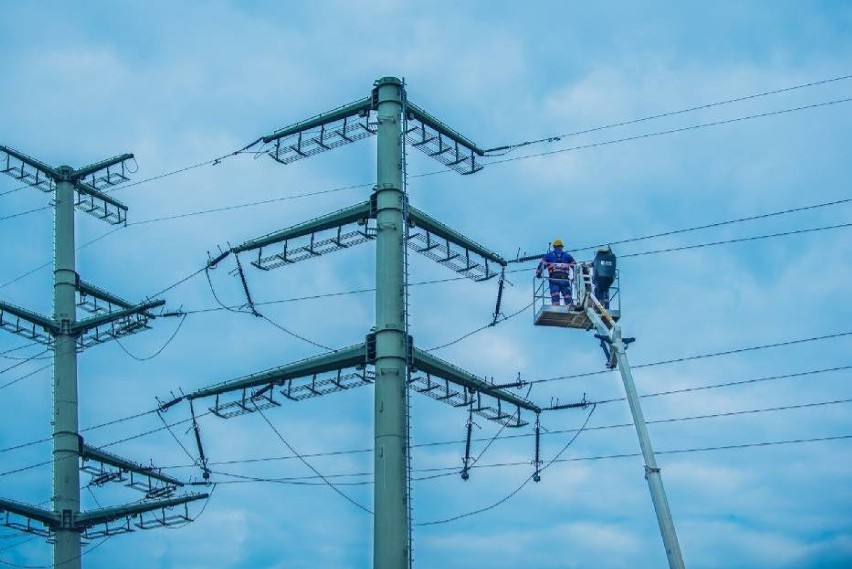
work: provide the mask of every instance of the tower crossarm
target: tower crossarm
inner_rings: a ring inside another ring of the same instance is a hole
[[[0,301],[0,326],[6,327],[4,320],[5,314],[10,314],[35,326],[40,327],[50,334],[54,334],[59,332],[59,328],[54,321],[33,311],[8,303]]]
[[[309,358],[237,379],[225,382],[206,388],[201,389],[185,396],[189,400],[218,395],[240,390],[285,383],[285,380],[365,365],[366,351],[364,342],[330,353]]]
[[[134,306],[132,303],[126,300],[100,288],[90,283],[80,280],[76,289],[84,296],[91,296],[121,308],[130,308]]]
[[[16,501],[0,498],[0,510],[22,516],[41,523],[48,527],[55,527],[60,521],[59,517],[53,512],[28,504]]]
[[[123,166],[125,162],[134,158],[134,154],[126,153],[109,158],[75,170],[74,175],[74,180],[81,180],[88,176],[92,176],[92,181],[91,186],[97,186],[99,182],[105,183],[108,185],[112,185],[110,167],[117,165]],[[105,171],[108,173],[104,176],[96,178],[95,175]],[[124,174],[118,174],[120,177]]]
[[[489,383],[462,369],[420,349],[415,347],[412,356],[412,365],[418,371],[447,380],[472,392],[478,392],[492,397],[498,400],[538,414],[542,409],[528,400],[513,394],[501,388],[496,387]]]
[[[286,164],[372,136],[375,132],[368,120],[373,105],[372,98],[367,97],[289,126],[261,138],[264,143],[273,145],[266,150],[267,154],[279,163]]]
[[[419,106],[411,102],[407,102],[407,108],[410,118],[419,121],[450,139],[458,142],[471,151],[480,156],[484,156],[484,150],[480,148],[474,143],[441,121],[430,114]]]
[[[237,253],[261,248],[318,232],[365,220],[370,217],[370,202],[366,201],[291,227],[278,231],[256,239],[250,240],[236,247],[232,248],[232,252]]]
[[[357,116],[370,110],[372,106],[372,100],[370,96],[304,120],[284,128],[278,130],[261,138],[264,143],[268,143],[296,134],[347,118]]]
[[[126,221],[127,206],[97,189],[91,184],[81,181],[75,181],[73,185],[76,194],[75,206],[80,209],[88,213],[113,225],[122,223]]]
[[[83,211],[111,224],[125,223],[128,206],[102,192],[100,188],[116,185],[129,179],[125,163],[133,158],[133,154],[123,154],[77,169],[66,166],[55,168],[7,146],[0,145],[0,171],[16,179],[45,192],[55,192],[57,184],[65,182],[72,185],[75,193],[74,206]]]
[[[122,309],[132,308],[135,304],[123,298],[109,292],[88,282],[80,280],[77,284],[77,290],[79,294],[78,306],[88,312],[93,314],[97,313],[112,312],[117,308]],[[145,317],[153,319],[154,315],[146,312]]]
[[[5,157],[0,156],[0,158],[5,158],[2,162],[2,172],[21,180],[31,184],[29,177],[26,173],[25,168],[27,166],[36,170],[46,178],[54,179],[59,176],[57,170],[50,166],[38,160],[18,151],[4,145],[0,145],[0,153],[5,154]],[[12,162],[13,157],[18,162]]]
[[[508,264],[504,258],[454,230],[417,208],[409,206],[408,224],[421,231],[409,232],[408,247],[458,272],[475,280],[487,280],[500,272],[494,269],[498,266],[504,267]]]
[[[482,169],[483,165],[477,162],[476,158],[484,155],[484,151],[468,139],[460,134],[413,103],[408,102],[406,106],[407,112],[405,139],[407,143],[446,166],[462,174],[472,174]]]
[[[76,528],[83,529],[115,520],[165,508],[169,508],[209,497],[208,493],[195,493],[177,497],[143,502],[120,506],[103,508],[80,513],[76,518]]]
[[[73,325],[71,329],[72,333],[77,334],[81,334],[87,331],[131,315],[145,313],[149,310],[165,304],[165,300],[150,301],[109,313],[95,316],[82,320]]]
[[[83,444],[80,453],[82,459],[87,460],[93,460],[104,464],[109,465],[124,471],[137,473],[172,486],[183,486],[184,483],[170,476],[161,473],[157,468],[150,466],[147,467],[140,464],[105,451]]]

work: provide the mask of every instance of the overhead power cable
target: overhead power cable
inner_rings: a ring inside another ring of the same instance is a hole
[[[275,322],[264,315],[261,318],[276,328],[289,335],[309,344],[322,349],[328,352],[336,352],[337,350],[301,335]]]
[[[34,268],[27,272],[17,276],[10,280],[0,284],[0,288],[3,288],[16,282],[40,270],[49,266],[53,263],[53,259]],[[121,226],[117,226],[111,230],[75,248],[76,252],[82,249],[111,235],[123,227]]]
[[[664,418],[647,421],[648,424],[662,424],[686,422],[796,410],[814,408],[852,403],[851,398],[813,402],[731,411],[723,411],[687,416]],[[294,456],[274,456],[270,457],[217,461],[209,463],[212,466],[227,466],[293,460]],[[318,458],[359,454],[368,454],[374,451],[370,448],[365,448],[302,454],[306,458]],[[534,433],[520,433],[489,437],[472,438],[471,442],[477,443],[534,438]],[[466,440],[444,440],[413,444],[411,449],[462,445]],[[686,391],[702,389],[711,389],[739,385],[743,382],[733,382],[733,383],[685,389],[674,392],[663,392],[643,395],[639,397],[651,397],[669,395]],[[634,427],[632,422],[624,422],[586,427],[585,431],[601,431]],[[541,435],[550,437],[559,435],[574,433],[577,429],[551,429]],[[181,464],[160,467],[165,470],[195,467],[195,464]],[[764,381],[795,377],[806,374],[794,374],[787,376],[777,376],[773,378],[762,378],[750,381]],[[622,398],[591,402],[590,404],[602,405],[624,400]]]
[[[516,157],[510,157],[488,162],[488,166],[547,156],[568,152],[600,147],[673,134],[745,121],[782,115],[802,111],[842,104],[852,101],[852,97],[849,97],[790,108],[742,116],[733,118],[714,121],[676,128],[630,136],[604,141],[548,151]],[[426,174],[430,175],[444,172],[443,171]]]
[[[128,223],[128,226],[140,225],[160,222],[207,214],[246,208],[280,202],[327,194],[352,189],[373,187],[375,183],[366,183],[362,184],[344,186],[323,190],[298,194],[239,204],[177,214],[142,220]]]
[[[119,185],[109,189],[110,192],[124,189],[168,177],[208,165],[217,165],[226,159],[243,153],[250,148],[258,144],[263,140],[259,138],[251,143],[235,151],[210,159],[201,162],[186,166],[141,180],[125,184]]]
[[[48,209],[53,209],[53,206],[44,206],[24,211],[13,214],[7,215],[3,217],[0,217],[0,221],[3,221],[23,216],[28,214],[37,212],[42,211]]]
[[[574,248],[573,251],[591,251],[605,245],[609,246],[629,243],[686,233],[756,220],[821,208],[847,204],[852,202],[852,197],[836,200],[759,214],[700,225],[636,237],[628,238]],[[541,254],[521,257],[507,261],[511,263],[517,263],[540,259],[545,254]]]
[[[0,197],[14,193],[32,187],[28,184],[22,186],[1,192],[0,193]]]
[[[804,106],[739,117],[678,128],[600,142],[534,154],[491,161],[487,165],[493,165],[551,155],[560,153],[604,146],[698,129],[795,112],[838,104],[850,101],[852,97]],[[128,223],[128,226],[147,224],[183,218],[257,206],[331,193],[351,189],[372,187],[375,183],[364,183],[293,195],[264,200],[164,216]],[[409,176],[411,178],[420,178],[453,171],[448,168]]]
[[[49,348],[45,348],[45,349],[35,355],[19,359],[21,360],[14,364],[10,366],[0,370],[0,374],[2,374],[34,360],[41,359],[41,356],[51,350]]]
[[[137,361],[147,361],[153,359],[163,352],[170,343],[175,339],[186,319],[187,315],[183,314],[174,331],[162,346],[151,355],[142,357],[134,355],[124,346],[117,337],[116,341],[119,346],[128,356]]]
[[[194,419],[190,418],[165,424],[164,426],[158,427],[134,434],[128,435],[120,439],[98,446],[97,449],[103,449],[170,429],[172,427],[190,422]],[[56,463],[55,459],[41,462],[28,465],[4,472],[0,472],[0,477],[3,477],[31,470],[43,466]],[[33,445],[50,439],[44,439],[4,449],[0,449],[0,453]],[[157,409],[107,423],[112,424],[140,416],[149,414],[158,413]],[[77,459],[76,455],[70,455],[56,460],[64,460]],[[200,418],[213,413],[210,410],[195,416]],[[81,429],[81,432],[105,426],[105,424],[95,427],[91,427],[87,429]]]
[[[22,569],[51,569],[55,567],[54,565],[26,565],[9,562],[0,559],[0,565]],[[105,543],[117,534],[112,534],[106,536],[97,543],[88,547],[79,555],[67,560],[70,562],[81,558],[95,550]],[[27,540],[3,549],[10,549],[31,541],[32,540]],[[38,539],[38,536],[31,538],[34,539]]]
[[[794,345],[843,337],[852,335],[852,331],[831,334],[758,345],[715,352],[699,354],[677,358],[646,363],[630,366],[634,369],[644,368],[685,362],[708,358],[719,357],[754,351]],[[532,380],[528,383],[542,383],[572,379],[612,373],[614,370],[600,370],[596,371]]]
[[[336,493],[358,508],[367,513],[373,515],[372,511],[355,500],[338,488],[305,459],[281,434],[267,417],[261,408],[255,403],[255,409],[280,440],[299,460],[319,477]]]
[[[424,350],[428,352],[434,351],[445,348],[460,342],[469,337],[477,333],[497,325],[507,320],[509,320],[521,314],[530,308],[535,304],[535,300],[533,302],[514,312],[507,316],[503,316],[502,318],[495,318],[492,322],[468,332],[453,340],[446,343]]]
[[[726,240],[624,254],[619,256],[625,258],[673,252],[727,244],[823,231],[834,229],[846,228],[852,225],[848,223],[821,227],[804,229],[772,234],[737,238]],[[798,211],[852,202],[852,198],[764,214],[736,220],[730,220],[693,228],[686,228],[658,234],[627,239],[612,243],[623,243],[643,240],[710,227]],[[373,292],[375,288],[370,287],[345,291],[341,291],[268,301],[256,302],[255,306],[261,306],[321,299]],[[229,310],[237,310],[244,305],[226,305],[221,302],[219,307],[215,307],[181,310],[186,314],[196,314]],[[465,275],[410,283],[406,286],[419,286],[469,280]],[[540,259],[540,254],[509,261],[511,263],[520,263]],[[505,272],[509,274],[525,272],[531,269],[513,269]],[[575,249],[575,251],[596,249],[597,245]],[[465,337],[490,327],[488,324],[468,334]],[[200,269],[185,280],[205,269]],[[429,349],[436,350],[444,345]],[[499,322],[508,318],[502,318]],[[461,338],[452,342],[458,342]]]
[[[851,227],[852,223],[843,223],[834,225],[783,232],[756,236],[744,237],[698,244],[666,248],[649,251],[624,254],[620,255],[621,258],[625,258],[680,251],[744,242],[809,233]]]
[[[654,120],[725,105],[801,89],[819,86],[850,79],[852,75],[839,76],[778,89],[765,91],[753,94],[690,107],[673,111],[668,111],[640,118],[627,120],[529,141],[515,143],[486,150],[486,152],[493,152],[512,149],[542,142],[550,142],[573,136]],[[208,165],[216,165],[226,158],[240,154],[262,141],[259,139],[238,150],[221,156],[178,168],[174,170],[135,182],[116,186],[110,191],[123,189],[157,180]],[[25,185],[0,193],[0,197],[26,189],[30,185]]]
[[[823,336],[813,337],[717,352],[701,354],[631,366],[635,368],[663,365],[704,358],[721,356],[750,351],[793,345],[801,343],[825,340],[852,335],[852,331]],[[728,382],[706,386],[695,386],[663,392],[640,395],[640,397],[650,397],[708,389],[713,389],[752,383],[802,377],[818,374],[844,370],[852,368],[852,366],[837,366],[828,368]],[[153,409],[81,429],[81,432],[90,431],[117,424],[156,413],[158,409]],[[529,381],[529,383],[542,383],[611,373],[610,369]],[[103,448],[152,434],[164,430],[164,426],[126,437],[103,446]],[[49,437],[0,449],[0,454],[7,452],[50,441]],[[186,419],[170,424],[176,426],[191,421],[191,419]],[[353,451],[342,451],[328,455],[349,453]],[[234,462],[210,463],[213,464],[231,464]],[[611,402],[609,399],[601,402],[601,404]],[[321,455],[305,455],[309,458]],[[370,452],[366,449],[356,452]],[[211,413],[206,411],[201,417]],[[455,440],[453,444],[459,443]]]
[[[505,151],[511,151],[521,147],[548,142],[556,142],[566,138],[613,128],[630,125],[662,118],[666,118],[687,113],[726,105],[811,87],[823,85],[850,79],[852,75],[845,75],[822,80],[814,81],[783,88],[761,92],[753,94],[690,107],[680,110],[664,112],[640,118],[627,120],[596,127],[551,136],[538,139],[514,143],[485,150],[486,153]]]
[[[804,444],[845,440],[852,439],[852,434],[841,434],[818,437],[790,439],[724,445],[661,450],[654,450],[657,455],[694,453],[766,447]],[[226,473],[221,473],[230,476],[244,479],[237,481],[220,481],[216,484],[231,484],[255,482],[304,485],[303,481],[316,479],[316,476],[265,478]],[[563,458],[553,461],[554,464],[560,464],[641,457],[641,453],[637,452],[606,454]],[[434,473],[443,473],[447,475],[455,475],[458,470],[458,466],[446,466],[414,469],[415,473],[429,474],[429,476],[414,478],[415,482],[435,478]],[[529,467],[530,461],[515,461],[481,464],[471,468],[485,469],[515,467]],[[373,476],[372,472],[358,472],[325,474],[325,478],[352,478]],[[349,482],[348,485],[365,485],[365,483]],[[338,485],[343,485],[348,483],[334,482]],[[587,427],[586,431],[594,429]]]
[[[471,511],[442,519],[418,523],[417,526],[429,526],[445,524],[465,518],[480,514],[498,507],[506,502],[517,494],[534,478],[534,474],[530,474],[517,488],[499,500],[487,506]],[[536,473],[542,472],[556,462],[559,458],[576,440],[586,427],[596,408],[593,404],[590,410],[586,417],[584,422],[569,441],[559,450],[554,457],[539,469]]]
[[[14,385],[27,378],[31,377],[36,374],[52,367],[53,363],[51,362],[41,367],[31,371],[15,379],[0,385],[0,391]]]

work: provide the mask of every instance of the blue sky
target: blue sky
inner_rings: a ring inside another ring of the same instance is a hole
[[[389,0],[368,3],[174,2],[1,2],[0,142],[50,163],[80,166],[123,152],[134,152],[141,181],[226,154],[273,130],[367,95],[376,77],[404,76],[411,99],[485,148],[537,139],[850,74],[852,7],[842,2],[601,3],[409,2]],[[545,156],[534,154],[849,98],[852,78],[519,149],[473,176],[434,172],[441,166],[416,151],[409,153],[411,203],[506,257],[543,251],[556,236],[583,259],[581,247],[849,198],[850,102]],[[845,567],[852,564],[852,468],[848,439],[690,452],[677,451],[852,435],[848,370],[850,351],[849,335],[634,370],[640,395],[807,372],[820,372],[642,399],[687,567]],[[445,524],[422,525],[485,508],[510,494],[530,475],[533,446],[529,427],[508,433],[483,420],[474,429],[475,456],[498,434],[467,482],[454,475],[414,481],[414,559],[418,567],[660,567],[666,563],[633,431],[625,402],[598,405],[585,430],[554,465],[500,507]],[[636,253],[849,223],[849,205],[838,205],[615,246],[621,260],[624,334],[638,338],[629,354],[634,365],[850,332],[848,228],[631,257]],[[144,299],[200,269],[211,252],[367,199],[376,172],[373,139],[286,166],[248,153],[114,192],[130,208],[129,225],[78,251],[80,277],[129,299]],[[372,520],[292,459],[250,461],[291,455],[261,416],[200,419],[204,443],[218,486],[197,521],[185,527],[116,536],[84,555],[84,567],[243,568],[368,567],[372,549]],[[212,309],[218,306],[202,273],[162,295],[170,307],[191,312],[170,343],[178,319],[157,319],[151,331],[87,350],[79,358],[80,424],[85,427],[151,410],[160,399],[323,352],[253,316]],[[618,399],[623,391],[617,373],[558,379],[604,368],[592,334],[534,327],[530,310],[439,351],[436,355],[494,381],[536,380],[529,397],[538,402]],[[265,415],[294,448],[305,455],[372,448],[372,389],[368,387],[275,408]],[[52,285],[49,268],[16,278],[52,259],[52,213],[49,209],[0,221],[0,299],[50,314]],[[412,287],[411,332],[420,348],[442,345],[491,321],[497,282],[456,281]],[[250,268],[247,274],[255,301],[266,302],[373,287],[374,245],[366,245],[266,273]],[[361,341],[375,319],[372,295],[363,293],[261,306],[268,318],[317,343],[337,348]],[[414,475],[423,479],[430,468],[461,467],[466,413],[413,393],[412,433],[414,448]],[[0,450],[49,437],[52,390],[49,367],[0,390]],[[200,472],[168,432],[161,431],[107,448],[188,480]],[[370,451],[312,457],[311,465],[332,479],[355,501],[372,506]],[[0,496],[36,503],[50,499],[50,466],[0,476]],[[50,561],[50,545],[0,527],[0,562],[41,567]],[[571,438],[589,411],[543,413],[542,457],[549,461]],[[155,414],[88,432],[85,441],[99,447],[163,425]],[[502,311],[509,315],[531,302],[533,264],[513,265]],[[49,442],[0,453],[0,474],[50,459]],[[30,188],[0,196],[0,218],[47,205],[50,197]],[[229,305],[244,302],[231,258],[210,274],[217,295]],[[84,490],[85,507],[130,502],[140,495],[120,486]],[[414,255],[411,281],[449,279],[453,272]],[[113,229],[81,213],[76,224],[79,245]],[[37,359],[0,374],[1,386],[50,362]],[[42,351],[34,346],[0,355],[0,370],[6,368]],[[164,217],[277,199],[266,204],[156,221]],[[184,422],[173,433],[194,457],[193,437]],[[181,404],[164,415],[169,422],[186,420],[190,410]],[[25,343],[7,332],[0,337],[0,353]],[[298,480],[250,483],[230,475]],[[20,187],[15,179],[1,178],[0,194]],[[282,198],[358,186],[301,198]]]

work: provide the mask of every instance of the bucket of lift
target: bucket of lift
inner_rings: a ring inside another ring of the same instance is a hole
[[[617,321],[620,317],[620,290],[619,275],[617,271],[613,284],[609,288],[608,294],[609,298],[605,303],[603,298],[594,303],[592,263],[583,262],[576,265],[565,281],[555,279],[535,277],[533,282],[534,300],[534,324],[540,326],[550,326],[588,330],[594,326],[585,311],[586,306],[597,307],[605,306],[612,319]],[[551,280],[555,283],[570,282],[571,297],[574,302],[570,305],[565,305],[563,300],[555,299],[563,303],[557,304],[551,294]]]

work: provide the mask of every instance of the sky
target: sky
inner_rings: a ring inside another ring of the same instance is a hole
[[[407,152],[410,203],[506,258],[543,253],[556,237],[580,260],[589,260],[596,245],[610,242],[619,258],[623,334],[636,338],[628,352],[687,567],[831,568],[852,566],[852,386],[849,381],[850,327],[849,149],[852,129],[852,6],[843,2],[401,2],[30,2],[1,1],[0,142],[52,165],[80,166],[132,151],[139,170],[111,194],[129,207],[127,226],[112,227],[79,211],[76,224],[80,278],[128,299],[161,298],[187,316],[155,318],[150,330],[88,349],[79,356],[80,423],[86,442],[190,481],[202,479],[188,405],[180,403],[158,417],[158,400],[361,342],[374,321],[375,254],[373,242],[265,273],[240,257],[262,320],[239,308],[246,302],[233,256],[208,273],[200,270],[217,251],[367,199],[376,176],[374,137],[284,166],[257,152],[231,154],[260,136],[369,94],[377,77],[404,77],[409,99],[485,148],[551,138],[494,157],[474,176],[460,176],[419,152]],[[410,255],[410,329],[416,344],[446,360],[494,382],[529,381],[518,393],[544,407],[586,399],[597,406],[541,413],[541,457],[548,465],[538,483],[530,482],[535,445],[531,426],[510,430],[478,418],[473,429],[471,477],[460,479],[467,412],[411,392],[413,547],[415,567],[570,568],[663,567],[666,561],[620,376],[607,370],[592,332],[533,326],[533,262],[510,264],[500,312],[509,317],[490,328],[498,281],[472,282],[423,257]],[[371,566],[372,534],[372,508],[373,387],[362,387],[225,420],[206,412],[212,401],[196,401],[203,447],[212,471],[211,499],[189,506],[193,523],[95,540],[84,549],[84,568],[358,568]],[[50,504],[51,354],[6,331],[0,337],[0,497],[37,504]],[[52,313],[52,197],[3,175],[0,185],[0,299],[48,315]],[[46,540],[0,526],[0,565],[47,567],[52,553]],[[135,502],[142,494],[116,483],[82,489],[84,509]],[[755,216],[762,218],[638,240],[643,237]]]

